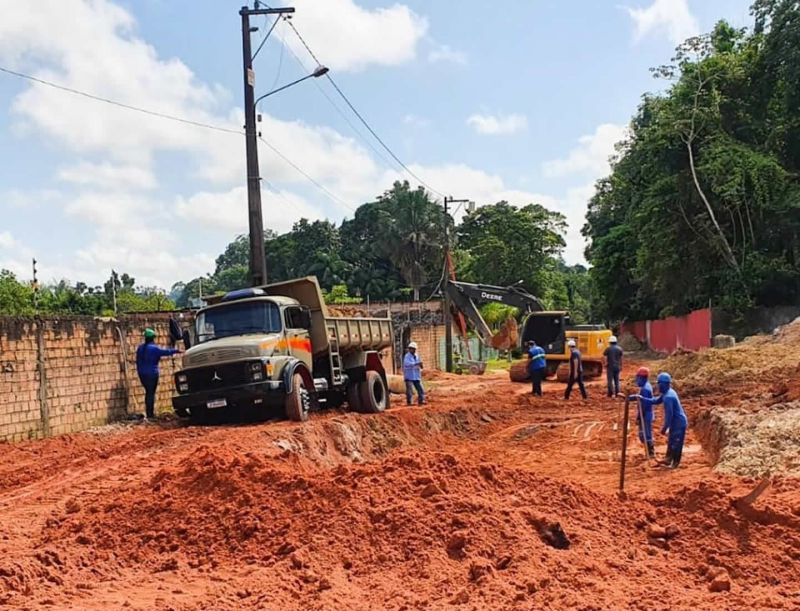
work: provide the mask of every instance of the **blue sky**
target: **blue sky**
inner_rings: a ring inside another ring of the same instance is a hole
[[[535,200],[565,214],[570,222],[566,261],[582,262],[580,228],[594,181],[608,172],[607,160],[643,94],[661,87],[647,69],[668,61],[677,42],[690,35],[709,30],[720,17],[739,25],[749,25],[748,0],[532,0],[497,3],[433,0],[297,0],[293,22],[341,88],[394,152],[435,191],[488,204],[504,198],[520,206]],[[40,280],[68,279],[100,283],[115,269],[133,274],[141,284],[165,286],[212,271],[214,258],[234,236],[247,230],[243,139],[237,135],[188,126],[79,97],[0,73],[0,266],[30,279],[30,257],[38,258]],[[232,129],[242,127],[242,99],[239,0],[46,0],[35,3],[3,1],[0,29],[0,66],[128,104]],[[376,146],[325,79],[317,79],[268,98],[261,108],[263,136],[335,197],[317,188],[264,145],[260,147],[265,225],[283,232],[299,217],[341,219],[401,178],[410,178]],[[286,23],[280,23],[256,60],[257,95],[306,74],[315,64]],[[259,42],[266,21],[258,19],[254,42]]]

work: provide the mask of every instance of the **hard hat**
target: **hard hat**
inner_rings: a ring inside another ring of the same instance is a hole
[[[569,348],[570,347],[575,347],[576,345],[576,343],[574,339],[570,339],[567,344]]]
[[[609,343],[617,343],[617,341],[618,341],[616,336],[612,335],[609,339]]]
[[[153,329],[149,328],[146,328],[143,334],[146,339],[153,339],[156,337],[156,333]]]
[[[657,382],[661,384],[662,383],[667,384],[671,383],[671,376],[670,374],[665,372],[660,372],[657,378]]]
[[[648,378],[650,374],[649,368],[643,366],[639,368],[636,374],[638,376]]]
[[[412,341],[407,345],[408,349],[414,349],[416,350],[418,346],[417,347],[417,343]]]

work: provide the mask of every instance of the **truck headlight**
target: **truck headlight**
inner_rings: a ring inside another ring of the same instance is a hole
[[[177,374],[176,379],[179,384],[182,383],[186,383],[188,382],[188,378],[186,374]]]
[[[261,381],[264,379],[264,375],[262,367],[262,363],[260,361],[250,363],[249,368],[252,381]]]
[[[181,383],[183,384],[179,384],[178,388],[179,392],[185,393],[183,392],[188,392],[189,389],[189,385],[185,383]]]

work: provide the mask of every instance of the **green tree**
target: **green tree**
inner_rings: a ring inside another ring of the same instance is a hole
[[[600,181],[590,205],[584,232],[591,242],[586,254],[593,267],[590,273],[594,300],[598,313],[615,318],[681,314],[710,302],[735,309],[795,302],[800,295],[800,189],[797,182],[800,135],[797,104],[800,99],[800,65],[786,62],[799,53],[793,45],[800,28],[797,3],[765,0],[755,3],[756,31],[749,35],[721,21],[710,34],[691,39],[679,47],[673,63],[655,70],[657,75],[672,80],[672,86],[662,96],[645,96],[608,179]]]
[[[34,313],[34,307],[33,288],[26,284],[19,282],[14,274],[8,270],[0,270],[0,314],[10,316],[16,316],[29,315]]]
[[[566,230],[566,221],[562,214],[553,212],[538,204],[530,204],[518,209],[504,200],[496,204],[484,206],[466,217],[457,230],[459,248],[466,251],[468,263],[465,275],[467,279],[477,282],[502,286],[508,286],[522,281],[523,286],[532,293],[549,302],[555,299],[554,289],[557,285],[557,272],[561,253],[565,245],[563,235]]]

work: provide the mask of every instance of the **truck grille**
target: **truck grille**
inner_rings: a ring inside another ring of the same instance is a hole
[[[195,392],[222,389],[246,384],[251,381],[248,372],[249,362],[236,362],[187,370],[183,373],[187,374],[189,392]]]
[[[212,361],[230,361],[253,356],[252,352],[248,349],[240,348],[223,348],[215,350],[209,350],[196,354],[189,354],[184,357],[184,362],[185,366],[197,366]]]

